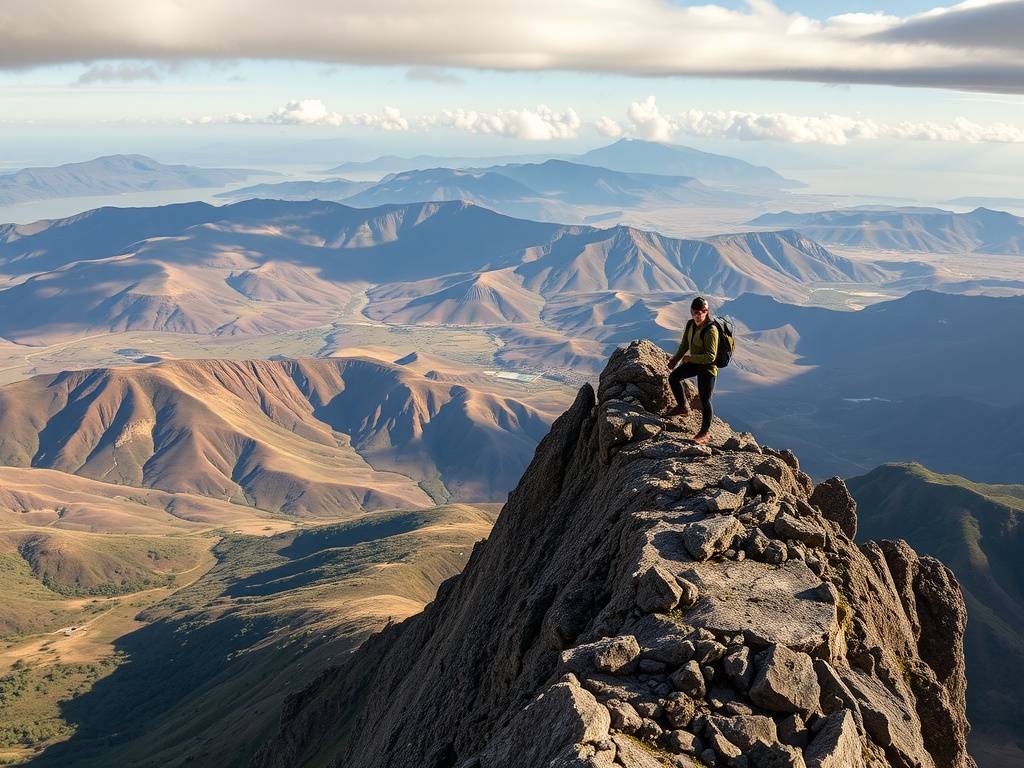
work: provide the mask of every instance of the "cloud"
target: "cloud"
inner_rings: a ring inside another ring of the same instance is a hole
[[[874,39],[885,42],[911,43],[922,45],[936,45],[960,48],[985,48],[1021,52],[1024,48],[1024,3],[1004,0],[1000,2],[988,2],[984,3],[966,2],[949,9],[939,9],[899,23],[875,34]]]
[[[920,122],[904,122],[889,124],[871,119],[833,114],[811,115],[795,115],[784,113],[767,113],[689,110],[677,115],[664,115],[652,95],[641,101],[632,103],[627,110],[628,124],[625,128],[606,118],[601,118],[621,129],[619,134],[606,133],[599,124],[594,124],[600,134],[608,136],[629,134],[636,137],[659,141],[668,141],[679,135],[715,138],[728,138],[745,141],[774,141],[783,143],[845,145],[852,141],[887,139],[973,143],[1024,143],[1024,128],[1006,123],[981,125],[960,117],[950,123]]]
[[[504,110],[489,113],[463,109],[445,110],[436,115],[426,116],[417,121],[422,128],[441,127],[452,128],[470,133],[538,141],[576,137],[582,124],[580,117],[572,108],[559,112],[542,105],[534,109]]]
[[[186,119],[184,123],[201,125],[230,124],[280,125],[341,127],[346,126],[372,127],[387,131],[406,131],[410,129],[409,123],[396,107],[385,107],[380,114],[361,113],[341,114],[331,111],[318,99],[304,99],[292,101],[261,118],[244,113],[231,113],[217,117],[211,116],[204,116],[197,119]]]
[[[770,0],[751,0],[740,10],[710,4],[684,5],[666,0],[562,0],[554,4],[548,0],[437,0],[429,4],[395,0],[305,0],[301,13],[280,0],[247,0],[243,14],[236,0],[37,0],[0,5],[0,26],[4,31],[0,69],[70,62],[276,59],[410,67],[414,72],[467,68],[516,71],[554,70],[652,76],[679,75],[920,86],[1024,94],[1024,0],[973,0],[922,14],[901,16],[872,13],[845,13],[822,20],[778,9]]]
[[[98,83],[123,82],[137,82],[141,81],[158,82],[163,80],[167,72],[167,67],[163,66],[121,63],[113,64],[92,65],[80,75],[76,82],[80,85],[88,85]]]
[[[415,66],[406,71],[406,79],[412,81],[423,81],[444,84],[464,84],[463,79],[441,68],[426,66]]]
[[[605,116],[601,116],[595,123],[595,128],[600,135],[610,138],[618,138],[624,135],[625,131],[623,127],[617,121]]]

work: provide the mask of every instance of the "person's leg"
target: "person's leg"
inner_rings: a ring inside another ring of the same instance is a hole
[[[697,376],[698,392],[701,404],[702,412],[702,424],[698,436],[707,435],[711,427],[713,416],[713,410],[711,401],[716,377],[706,370],[701,370]]]
[[[681,364],[672,371],[669,376],[669,384],[677,403],[677,407],[672,410],[677,413],[684,412],[689,410],[689,405],[686,400],[685,393],[682,383],[683,379],[690,378],[698,374],[698,370],[695,366],[688,364]]]

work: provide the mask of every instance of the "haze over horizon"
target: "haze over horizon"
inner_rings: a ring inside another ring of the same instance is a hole
[[[977,0],[944,6],[931,2],[803,2],[611,2],[597,10],[571,3],[517,9],[451,0],[427,12],[376,2],[369,18],[360,4],[307,3],[300,14],[285,16],[268,0],[239,17],[228,3],[78,3],[70,10],[51,0],[2,11],[5,45],[0,55],[0,169],[86,160],[101,154],[142,153],[166,162],[251,163],[310,171],[317,141],[328,164],[389,154],[474,155],[577,154],[623,136],[678,143],[765,164],[806,180],[816,192],[930,201],[982,194],[1011,196],[1024,167],[1024,59],[1021,0]],[[896,179],[882,175],[896,166],[903,171]]]

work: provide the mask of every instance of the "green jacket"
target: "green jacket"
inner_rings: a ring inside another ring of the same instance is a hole
[[[714,325],[705,331],[703,325],[699,330],[693,322],[688,322],[676,355],[680,357],[689,349],[690,358],[689,362],[693,364],[708,367],[713,376],[717,376],[718,370],[714,363],[717,356],[719,337],[718,328]],[[704,324],[711,323],[710,315]]]

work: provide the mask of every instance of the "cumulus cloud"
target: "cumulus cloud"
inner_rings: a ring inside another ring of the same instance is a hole
[[[618,138],[624,135],[625,131],[621,124],[614,120],[606,116],[601,116],[595,123],[595,128],[600,135],[610,138]]]
[[[681,135],[755,141],[765,140],[785,143],[843,145],[856,140],[893,139],[974,143],[1024,143],[1024,128],[1006,123],[981,125],[961,117],[949,123],[921,122],[903,122],[890,124],[863,117],[832,114],[812,115],[795,115],[784,113],[762,113],[735,111],[705,111],[693,109],[674,115],[663,114],[652,95],[642,101],[634,102],[627,109],[628,124],[624,127],[614,123],[625,134],[651,140],[668,141]],[[594,125],[602,135],[612,135],[603,131],[601,127]]]
[[[576,137],[582,124],[580,117],[572,108],[559,112],[542,105],[534,109],[504,110],[489,113],[460,109],[443,111],[435,115],[425,116],[419,120],[419,125],[427,129],[435,126],[453,128],[470,133],[538,141]]]
[[[341,127],[346,126],[372,127],[387,131],[407,131],[410,127],[409,122],[402,115],[400,109],[393,107],[386,107],[378,114],[362,113],[342,114],[330,111],[320,99],[304,99],[291,101],[263,117],[259,117],[244,113],[232,113],[220,116],[204,116],[197,119],[185,119],[186,124],[210,125],[215,124],[252,124]]]
[[[645,76],[684,75],[939,87],[1024,94],[1024,0],[973,0],[922,14],[901,16],[872,13],[846,13],[822,20],[780,10],[770,0],[749,0],[745,8],[733,9],[711,4],[684,5],[666,0],[562,0],[556,4],[546,0],[437,0],[431,3],[411,3],[406,0],[305,0],[301,13],[277,0],[247,0],[243,14],[236,0],[37,0],[0,5],[4,44],[0,49],[0,69],[66,62],[275,59],[433,68],[606,72]]]

